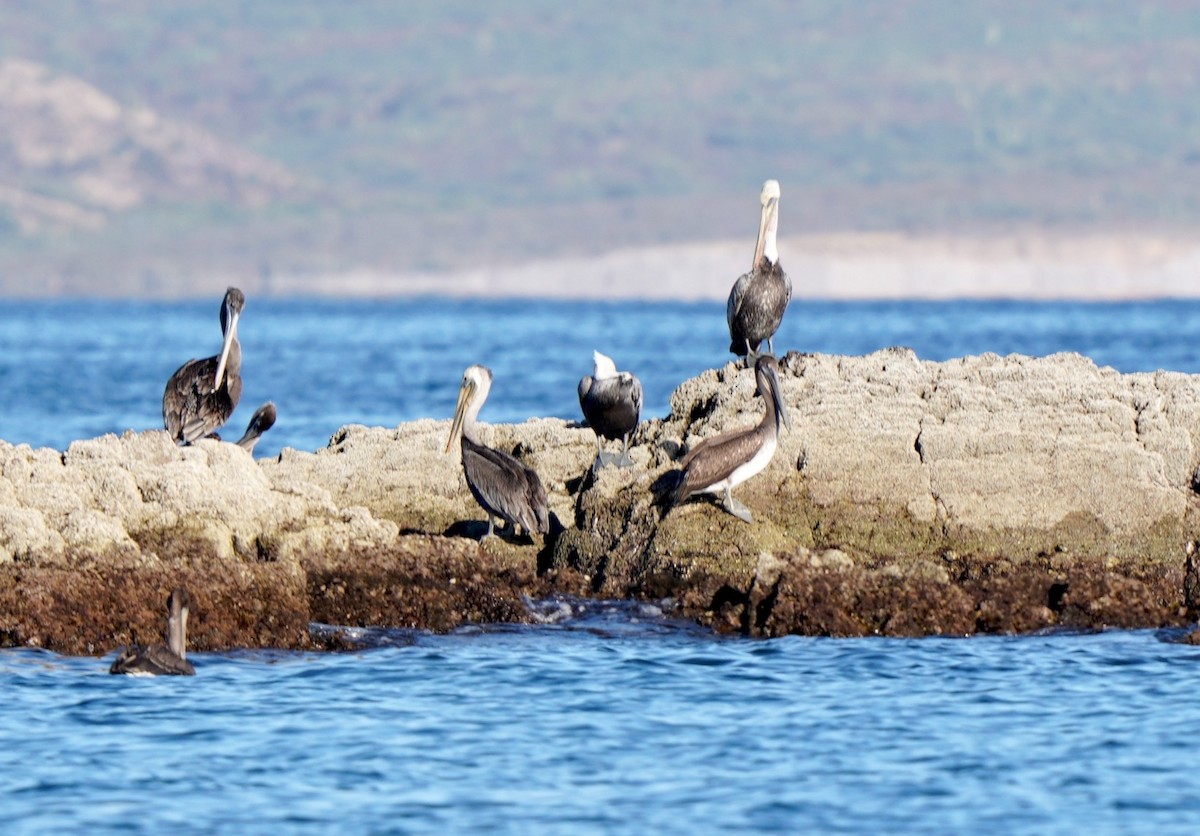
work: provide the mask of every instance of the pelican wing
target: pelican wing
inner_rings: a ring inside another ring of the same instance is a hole
[[[549,518],[548,499],[544,488],[536,472],[532,468],[524,467],[528,486],[527,493],[527,500],[534,516],[534,525],[532,529],[526,526],[527,531],[532,530],[542,534],[549,533]]]
[[[201,401],[204,395],[200,390],[201,373],[206,361],[194,359],[184,364],[171,376],[166,385],[163,397],[163,412],[164,426],[173,438],[182,440],[184,424],[199,414]],[[215,373],[215,364],[210,373]]]
[[[213,432],[227,421],[237,403],[228,387],[230,380],[214,392],[212,388],[218,357],[190,360],[178,369],[167,382],[163,398],[163,410],[164,426],[173,438],[190,443]],[[240,378],[236,384],[240,396]]]
[[[703,440],[688,452],[681,461],[682,475],[675,490],[674,501],[678,503],[699,492],[728,478],[738,466],[752,458],[757,447],[761,443],[758,426]]]
[[[547,516],[545,491],[536,473],[523,465],[510,455],[475,443],[462,436],[462,462],[468,485],[476,499],[485,510],[510,522],[518,524],[527,530],[542,533],[549,528],[543,521]]]
[[[736,338],[735,332],[736,322],[748,290],[754,278],[754,272],[748,272],[739,277],[731,289],[727,302],[727,321],[732,338]]]
[[[643,402],[643,387],[638,378],[630,374],[629,377],[629,393],[636,417],[635,422],[640,418]]]
[[[772,267],[772,273],[777,279],[782,288],[783,302],[781,306],[780,321],[782,321],[783,312],[789,306],[792,295],[792,282],[787,273],[783,270],[781,262],[777,261]]]
[[[593,381],[581,403],[585,418],[597,435],[612,439],[618,439],[635,429],[639,419],[642,401],[642,388],[640,382],[631,374],[624,372],[617,377]]]
[[[584,377],[579,381],[578,388],[578,395],[581,408],[586,418],[588,409],[587,401],[595,382],[594,378],[589,375]]]
[[[152,645],[145,647],[132,647],[125,650],[115,659],[110,669],[110,674],[147,675],[195,675],[194,666],[162,645]]]
[[[736,354],[745,353],[747,340],[751,350],[757,351],[761,340],[771,338],[779,327],[792,295],[791,281],[778,261],[773,264],[763,258],[755,270],[740,277],[731,291],[727,304],[727,318],[731,340],[730,351]]]

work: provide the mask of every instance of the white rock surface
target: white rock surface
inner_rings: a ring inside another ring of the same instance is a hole
[[[1165,526],[1183,529],[1198,502],[1191,481],[1200,459],[1200,378],[1170,373],[1123,375],[1072,353],[1043,358],[985,355],[939,363],[923,361],[904,348],[858,357],[792,355],[785,360],[782,386],[793,422],[769,468],[740,490],[760,520],[786,520],[800,491],[815,508],[899,509],[914,521],[954,535],[1006,530],[1046,531],[1065,524],[1087,522],[1112,543],[1138,543]],[[73,442],[65,453],[0,443],[0,561],[61,562],[82,554],[113,554],[133,560],[170,559],[158,552],[165,538],[181,531],[220,558],[287,560],[312,552],[394,542],[403,532],[440,534],[456,522],[485,519],[466,488],[456,449],[444,453],[449,421],[420,420],[392,429],[347,426],[337,433],[328,448],[312,453],[285,450],[277,460],[256,461],[233,444],[206,440],[180,449],[161,430]],[[750,372],[729,365],[683,383],[672,399],[673,416],[642,426],[633,455],[639,467],[596,483],[604,493],[650,484],[671,463],[665,449],[758,420],[762,410]],[[493,445],[518,453],[540,473],[553,511],[568,528],[574,519],[576,481],[590,465],[595,443],[590,430],[554,418],[489,428]],[[715,537],[712,549],[728,546]]]

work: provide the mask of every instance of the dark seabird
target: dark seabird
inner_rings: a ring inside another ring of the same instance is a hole
[[[456,436],[461,432],[461,453],[463,470],[472,495],[488,515],[488,530],[485,538],[494,535],[494,517],[502,517],[513,536],[518,525],[528,534],[535,532],[545,534],[549,529],[547,497],[537,473],[508,454],[485,446],[478,439],[476,418],[489,393],[492,380],[492,370],[480,365],[472,365],[464,374],[445,452],[450,450]]]
[[[593,375],[582,378],[578,386],[579,401],[586,421],[596,434],[598,467],[615,463],[619,468],[633,465],[628,453],[628,436],[637,426],[643,401],[643,391],[640,381],[630,372],[618,372],[612,359],[597,351],[593,351],[594,367]],[[622,453],[618,456],[602,451],[601,438],[612,440],[622,439]]]
[[[178,369],[167,382],[163,397],[163,415],[165,428],[176,441],[188,444],[209,435],[226,422],[237,405],[243,389],[240,373],[241,351],[237,336],[237,325],[244,303],[244,296],[239,289],[230,287],[225,294],[221,307],[220,318],[224,341],[219,355],[203,359],[190,360]]]
[[[235,443],[239,446],[251,453],[262,435],[276,423],[277,411],[273,402],[268,402],[257,409],[251,419],[243,436]]]
[[[121,674],[147,676],[168,675],[195,675],[194,667],[186,660],[186,627],[188,615],[189,597],[188,592],[180,587],[171,592],[168,601],[167,645],[133,646],[121,652],[110,667],[110,674]]]
[[[731,339],[730,351],[738,356],[747,356],[747,366],[758,356],[760,344],[766,340],[769,353],[774,353],[773,337],[779,326],[791,296],[791,282],[779,263],[776,240],[780,191],[778,181],[769,180],[764,183],[761,195],[762,211],[752,270],[739,278],[731,290],[727,303],[727,320]]]
[[[730,490],[759,473],[769,464],[777,447],[780,422],[790,430],[790,422],[780,393],[777,362],[773,356],[763,354],[756,359],[755,370],[758,392],[766,403],[766,412],[757,426],[727,433],[703,440],[688,452],[681,462],[679,477],[672,495],[672,505],[676,505],[699,493],[724,494],[724,509],[746,522],[752,522],[751,513],[745,506],[732,498]]]

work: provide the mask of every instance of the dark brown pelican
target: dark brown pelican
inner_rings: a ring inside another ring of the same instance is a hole
[[[277,411],[273,402],[267,402],[254,413],[243,436],[238,440],[236,444],[251,453],[262,435],[276,423]]]
[[[640,381],[630,372],[618,372],[612,359],[597,351],[593,351],[594,367],[593,375],[582,378],[578,386],[579,401],[586,421],[596,434],[597,446],[597,465],[602,467],[612,463],[624,468],[633,465],[628,453],[628,436],[637,427],[643,400],[643,390]],[[603,451],[600,438],[612,440],[621,439],[623,443],[621,454],[617,456]]]
[[[509,532],[515,535],[517,524],[528,534],[535,532],[546,534],[549,529],[547,497],[536,471],[523,465],[512,456],[484,445],[478,439],[476,418],[489,393],[493,375],[491,370],[481,365],[474,365],[465,370],[446,448],[448,453],[456,436],[461,433],[461,453],[463,470],[472,495],[488,515],[488,530],[485,538],[494,535],[494,517],[500,517],[506,522]]]
[[[764,183],[761,195],[762,208],[757,242],[751,271],[739,277],[731,290],[727,303],[727,320],[731,339],[730,351],[738,356],[747,356],[747,366],[758,356],[760,344],[765,340],[768,346],[768,353],[774,353],[773,337],[779,326],[791,296],[791,282],[779,263],[776,241],[780,188],[777,181],[769,180]]]
[[[688,452],[681,462],[681,470],[672,497],[672,504],[676,505],[699,493],[724,494],[724,509],[746,522],[753,522],[750,511],[731,497],[730,490],[762,471],[770,462],[777,447],[780,421],[790,430],[790,422],[780,393],[777,362],[773,356],[763,354],[756,359],[755,370],[758,392],[766,403],[766,412],[757,426],[727,433],[703,440]]]
[[[188,592],[180,587],[171,592],[168,601],[167,645],[136,646],[125,649],[115,660],[110,668],[110,674],[121,674],[146,676],[167,675],[195,675],[194,667],[186,660],[186,627],[188,615],[189,597]]]
[[[167,382],[163,398],[163,415],[165,428],[177,442],[189,444],[212,433],[229,419],[241,396],[242,382],[240,375],[241,351],[237,336],[238,320],[244,305],[244,296],[239,289],[229,287],[221,305],[220,319],[224,340],[219,356],[190,360],[178,369]]]

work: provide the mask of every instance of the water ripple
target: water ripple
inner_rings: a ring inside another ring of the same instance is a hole
[[[345,632],[356,649],[330,654],[251,652],[195,655],[196,678],[130,679],[106,675],[108,659],[66,658],[35,649],[1,651],[0,770],[6,777],[4,832],[646,832],[881,832],[1192,833],[1200,829],[1200,791],[1193,777],[1191,730],[1200,722],[1200,650],[1153,631],[920,640],[787,638],[765,641],[720,638],[671,617],[671,601],[650,604],[536,601],[537,626],[472,627],[447,635],[377,628]],[[462,368],[477,361],[492,364],[498,381],[486,418],[506,422],[540,414],[576,418],[575,385],[597,347],[643,377],[647,415],[665,415],[671,390],[682,380],[726,362],[723,310],[715,304],[400,301],[345,303],[252,300],[243,323],[247,409],[273,398],[282,416],[259,450],[271,456],[283,445],[314,450],[345,422],[387,425],[422,417],[449,417]],[[215,330],[214,302],[178,304],[82,302],[9,304],[0,313],[0,377],[8,390],[4,438],[58,447],[108,431],[159,426],[162,383],[183,359],[205,353]],[[796,302],[775,342],[781,349],[860,354],[898,343],[933,361],[974,353],[1079,351],[1122,371],[1200,371],[1200,342],[1176,336],[1200,331],[1200,301],[1114,304]]]
[[[283,445],[310,451],[324,446],[334,430],[351,422],[383,427],[423,417],[450,417],[463,368],[480,361],[494,368],[497,383],[485,416],[492,421],[522,421],[531,416],[580,417],[575,384],[590,371],[592,349],[602,350],[643,380],[646,416],[666,415],[671,393],[680,382],[730,360],[722,303],[405,300],[335,301],[251,299],[239,332],[245,354],[243,402],[230,422],[241,429],[257,405],[273,399],[279,408],[280,421],[259,445],[260,455],[275,455]],[[216,300],[169,302],[11,301],[0,311],[0,376],[9,392],[3,437],[8,441],[64,449],[73,439],[161,426],[161,386],[182,361],[214,350]],[[911,347],[922,359],[939,360],[985,352],[1042,355],[1074,350],[1121,371],[1200,371],[1200,344],[1176,336],[1200,330],[1200,300],[1173,300],[1121,303],[935,302],[910,301],[846,302],[795,300],[775,339],[777,349],[858,355],[897,345]],[[86,409],[64,410],[63,404],[88,404]],[[554,346],[554,361],[547,362],[547,345]]]

